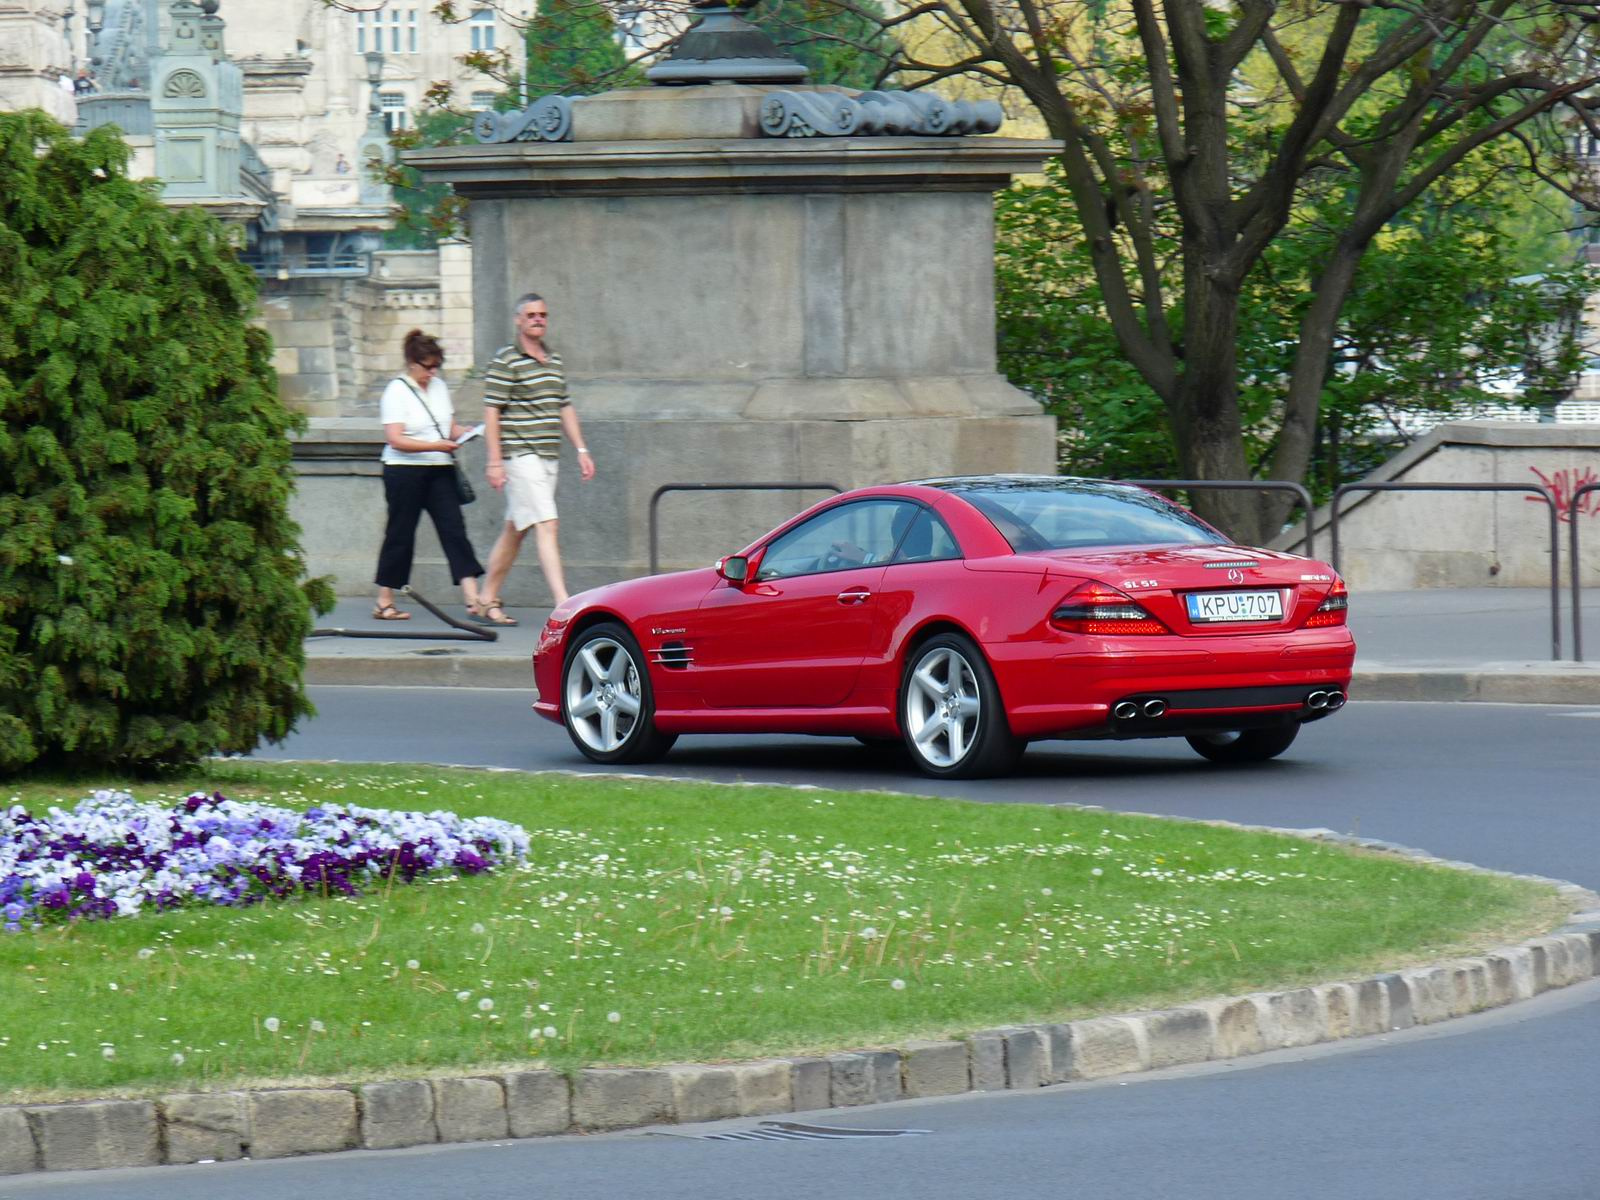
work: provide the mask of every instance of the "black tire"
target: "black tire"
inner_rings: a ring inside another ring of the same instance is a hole
[[[898,709],[905,747],[919,771],[936,778],[980,778],[1006,774],[1014,769],[1027,743],[1012,735],[994,676],[979,648],[960,634],[938,634],[918,646],[909,654],[900,689]]]
[[[655,728],[653,690],[643,654],[629,630],[616,622],[603,622],[582,631],[568,648],[561,675],[561,716],[574,745],[591,761],[606,764],[641,763],[661,759],[676,741],[676,734],[664,734]]]
[[[1263,762],[1274,758],[1285,751],[1294,741],[1300,729],[1299,722],[1283,726],[1187,737],[1188,744],[1199,754],[1211,762],[1230,764]]]

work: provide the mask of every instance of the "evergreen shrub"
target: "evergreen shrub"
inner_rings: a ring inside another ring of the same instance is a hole
[[[305,580],[297,528],[287,516],[292,480],[288,434],[297,424],[278,399],[267,334],[249,324],[257,299],[252,275],[236,262],[225,227],[200,209],[167,209],[154,186],[127,178],[128,149],[113,129],[99,128],[80,141],[42,112],[0,113],[0,772],[34,767],[145,770],[282,739],[311,707],[303,689],[304,642],[314,612],[332,604],[326,583]]]

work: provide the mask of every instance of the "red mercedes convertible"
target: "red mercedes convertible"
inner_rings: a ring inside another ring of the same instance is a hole
[[[616,765],[657,759],[684,733],[793,733],[850,736],[871,744],[902,742],[915,766],[932,777],[977,777],[1007,772],[1033,740],[1182,737],[1205,759],[1226,763],[1258,762],[1282,754],[1305,724],[1327,717],[1345,704],[1356,646],[1346,625],[1347,587],[1328,564],[1291,554],[1239,546],[1184,508],[1138,487],[1075,478],[998,476],[939,479],[855,490],[818,503],[715,567],[620,582],[575,595],[551,614],[533,657],[539,714],[565,725],[576,747],[592,761]]]

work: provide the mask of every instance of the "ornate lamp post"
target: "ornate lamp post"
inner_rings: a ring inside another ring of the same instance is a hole
[[[383,165],[392,161],[393,153],[389,141],[381,103],[380,90],[383,75],[384,55],[381,50],[375,49],[363,54],[370,91],[366,128],[357,145],[360,202],[365,205],[390,205],[393,201],[392,189],[382,176]]]
[[[102,60],[99,54],[99,35],[103,27],[105,11],[105,0],[86,0],[86,27],[90,35],[89,44],[90,63],[97,68]]]
[[[380,89],[383,73],[384,55],[381,50],[375,49],[364,54],[368,82],[370,86],[368,116],[369,132],[378,132],[383,123],[383,116],[380,98]]]

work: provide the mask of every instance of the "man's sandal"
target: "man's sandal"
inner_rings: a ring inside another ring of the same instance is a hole
[[[410,619],[411,613],[400,610],[392,604],[383,604],[375,607],[372,614],[375,619],[390,621]]]
[[[468,609],[469,614],[481,623],[485,623],[500,626],[516,626],[520,623],[506,613],[502,601],[498,599],[482,600],[475,610],[471,605]],[[494,616],[494,612],[499,612],[499,617]]]

